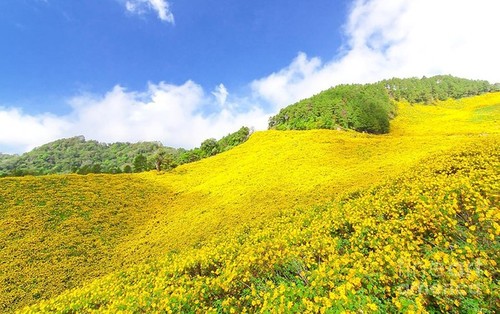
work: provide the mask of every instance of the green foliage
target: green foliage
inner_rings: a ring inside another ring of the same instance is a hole
[[[175,161],[175,157],[174,152],[170,151],[168,151],[164,148],[160,148],[155,154],[153,157],[154,164],[157,171],[162,171],[163,169],[170,170],[176,167],[178,165]]]
[[[134,164],[134,172],[141,172],[145,171],[149,169],[148,160],[147,162],[147,157],[142,154],[138,154],[134,159],[133,166]]]
[[[217,144],[219,149],[219,152],[223,152],[233,148],[234,147],[241,144],[247,140],[251,134],[252,132],[248,127],[242,126],[239,130],[224,137],[220,140],[219,140]]]
[[[405,100],[411,103],[431,103],[437,100],[445,100],[449,98],[458,99],[465,97],[483,94],[489,92],[496,90],[496,85],[492,85],[488,81],[482,80],[471,80],[450,76],[452,75],[439,75],[428,78],[424,77],[420,79],[416,78],[400,79],[394,78],[380,82],[387,90],[392,98],[398,101]]]
[[[220,150],[217,140],[213,138],[211,138],[202,142],[200,148],[204,157],[209,157],[217,154]]]
[[[183,150],[177,158],[179,164],[182,164],[194,162],[199,160],[202,159],[202,152],[200,149],[196,148],[195,149],[189,150]]]
[[[40,146],[27,153],[20,155],[0,155],[0,176],[41,175],[59,173],[76,173],[80,174],[97,173],[116,173],[127,172],[125,168],[128,164],[131,167],[136,157],[141,154],[147,157],[152,156],[163,145],[158,142],[120,143],[107,144],[98,142],[93,140],[87,140],[82,136],[77,136],[72,138],[62,139]],[[147,166],[148,170],[152,167]]]
[[[491,88],[491,92],[499,92],[500,90],[500,83],[496,83],[492,85]]]
[[[123,170],[124,173],[131,173],[132,171],[132,167],[128,164],[126,165],[125,166]]]
[[[237,131],[229,134],[217,141],[216,139],[212,138],[207,139],[201,143],[200,148],[196,148],[189,150],[179,149],[175,155],[174,165],[179,165],[196,161],[227,151],[243,143],[248,139],[252,132],[251,132],[250,128],[243,126]]]
[[[20,156],[16,155],[0,154],[0,177],[11,176],[40,175],[63,173],[75,173],[84,175],[91,173],[109,173],[113,174],[149,171],[153,169],[162,170],[170,170],[179,165],[196,161],[228,150],[246,141],[250,134],[250,129],[246,126],[237,131],[226,136],[218,141],[212,138],[204,141],[200,147],[189,150],[166,147],[158,142],[118,143],[108,144],[86,139],[82,136],[58,140],[44,145]]]
[[[389,118],[394,115],[395,108],[383,86],[379,84],[370,84],[362,85],[357,84],[353,85],[340,85],[325,91],[308,99],[303,100],[293,105],[287,107],[281,110],[278,115],[270,118],[269,123],[269,129],[287,130],[292,129],[304,130],[307,129],[335,129],[340,128],[372,133],[387,133],[389,130]]]
[[[399,101],[405,100],[411,103],[424,103],[428,104],[438,100],[455,99],[481,94],[498,90],[500,86],[498,83],[493,85],[486,81],[457,78],[449,75],[441,75],[423,79],[414,78],[402,79],[394,78],[373,84],[357,85],[340,85],[329,89],[319,94],[282,109],[276,116],[269,118],[269,129],[287,130],[322,129],[351,129],[357,131],[379,134],[389,132],[389,120],[395,116],[394,100]]]

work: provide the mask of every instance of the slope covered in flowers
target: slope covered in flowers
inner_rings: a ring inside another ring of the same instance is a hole
[[[481,191],[474,202],[484,205],[487,225],[474,228],[486,240],[499,223],[494,208],[499,186],[484,177],[498,178],[498,124],[500,92],[457,101],[440,102],[433,106],[398,104],[398,117],[392,122],[390,134],[380,136],[332,130],[257,132],[244,144],[228,152],[161,174],[154,172],[129,175],[50,176],[0,179],[0,311],[11,311],[63,293],[60,297],[38,304],[26,311],[116,311],[120,309],[149,312],[168,307],[178,311],[232,310],[286,309],[289,305],[296,311],[330,306],[334,309],[397,309],[398,303],[387,303],[394,299],[407,309],[421,305],[443,309],[461,306],[447,301],[431,301],[429,296],[403,295],[410,279],[423,280],[417,263],[422,254],[429,259],[433,251],[417,241],[420,236],[410,225],[417,222],[421,225],[430,211],[450,205],[453,197],[434,193],[449,186],[462,187],[453,180],[463,180]],[[457,175],[435,182],[434,189],[426,190],[429,208],[423,212],[418,199],[411,199],[407,209],[388,192],[400,185],[404,197],[418,196],[422,187],[416,182],[430,182],[445,164],[446,158],[425,159],[431,156],[439,156],[458,146],[463,147],[454,154],[478,151]],[[495,268],[488,264],[487,273],[479,273],[481,296],[471,300],[461,297],[453,301],[491,308],[495,295]],[[400,281],[388,278],[391,269],[384,270],[380,256],[391,256],[389,252],[397,252]],[[447,265],[443,271],[432,269],[434,281],[445,288],[448,281],[438,281],[449,275]],[[498,259],[489,248],[481,246],[475,249],[489,263]],[[460,239],[445,237],[452,248],[462,245]],[[407,171],[423,160],[429,168],[415,168],[416,174]],[[436,247],[443,252],[446,242],[439,237]],[[466,184],[462,195],[475,195],[471,191]],[[488,245],[496,245],[498,234],[494,234]],[[386,252],[380,251],[379,243],[389,245]],[[394,284],[402,290],[383,291]],[[404,191],[405,175],[412,178]],[[460,230],[466,223],[458,221]],[[83,288],[62,293],[74,287]],[[433,241],[427,233],[425,241]],[[393,241],[406,234],[400,242]]]
[[[487,138],[454,150],[450,153],[436,155],[389,182],[361,192],[341,195],[329,205],[307,210],[295,209],[271,220],[261,229],[240,229],[224,239],[219,239],[199,249],[187,251],[112,274],[83,288],[72,291],[24,310],[28,312],[81,312],[114,313],[121,311],[133,313],[171,312],[192,313],[227,312],[231,313],[260,312],[284,313],[290,311],[303,313],[370,312],[472,312],[493,313],[499,306],[498,265],[499,259],[500,217],[499,206],[499,139]]]
[[[40,177],[6,178],[0,180],[0,312],[23,305],[35,302],[42,298],[54,295],[79,284],[84,280],[96,278],[103,274],[114,270],[119,266],[115,248],[143,225],[163,202],[161,196],[165,192],[150,184],[145,180],[133,175],[92,175],[84,176],[72,175],[58,176],[53,175]],[[148,200],[148,204],[144,204],[144,199]]]

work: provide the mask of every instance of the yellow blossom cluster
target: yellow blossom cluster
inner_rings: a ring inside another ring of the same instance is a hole
[[[144,180],[133,175],[110,176],[106,175],[72,175],[60,176],[53,175],[40,177],[6,178],[0,180],[0,312],[5,312],[12,308],[33,303],[44,298],[51,297],[86,281],[91,280],[116,269],[116,248],[139,230],[154,212],[155,206],[141,204],[145,197],[158,207],[162,201],[158,187],[147,185]]]

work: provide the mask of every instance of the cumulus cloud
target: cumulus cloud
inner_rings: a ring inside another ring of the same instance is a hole
[[[500,2],[492,0],[442,0],[438,1],[426,0],[413,1],[409,0],[386,1],[382,0],[359,0],[353,4],[345,27],[346,45],[335,59],[325,62],[313,57],[309,59],[304,53],[300,53],[289,66],[266,77],[253,81],[251,85],[255,96],[270,104],[275,108],[280,108],[340,83],[361,83],[372,82],[391,77],[415,77],[447,74],[476,79],[484,79],[494,82],[500,82],[500,64],[495,60],[500,53],[500,44],[497,40],[496,12],[500,12]]]
[[[250,83],[251,95],[232,95],[222,83],[208,94],[192,80],[178,86],[164,83],[151,84],[143,91],[129,91],[118,85],[104,95],[80,95],[71,100],[72,113],[65,116],[55,116],[50,114],[30,115],[19,109],[0,108],[0,152],[22,152],[57,138],[79,135],[105,142],[124,141],[159,140],[167,145],[187,148],[199,145],[204,139],[212,137],[219,138],[245,125],[265,130],[269,115],[289,104],[341,83],[366,83],[392,77],[428,76],[438,74],[448,74],[500,83],[500,63],[496,60],[500,54],[500,43],[496,39],[496,16],[500,9],[500,2],[493,0],[417,0],[360,0],[354,2],[344,27],[346,43],[337,57],[326,61],[301,53],[286,67]],[[173,17],[165,0],[128,0],[125,5],[130,12],[139,13],[153,9],[162,20],[173,23]]]
[[[174,16],[170,9],[170,5],[168,1],[164,0],[127,0],[125,3],[125,7],[128,12],[141,15],[151,10],[156,12],[160,20],[174,24]]]
[[[60,138],[68,130],[70,126],[67,121],[51,114],[33,115],[26,114],[20,108],[4,108],[0,107],[0,147],[4,147],[0,152],[9,153],[15,153],[28,151],[44,143]]]
[[[160,141],[169,146],[189,148],[199,146],[202,141],[208,138],[220,138],[244,126],[264,129],[269,115],[258,107],[248,103],[244,110],[236,110],[225,87],[221,84],[213,95],[206,96],[201,86],[190,80],[181,85],[174,85],[161,82],[157,84],[150,83],[144,92],[129,91],[117,85],[103,96],[83,95],[75,97],[69,101],[72,112],[65,116],[56,116],[48,114],[33,116],[16,109],[0,108],[0,124],[2,128],[0,135],[0,150],[7,153],[28,151],[34,147],[59,138],[78,135],[108,143],[113,142]],[[217,108],[206,115],[203,110],[205,106]],[[225,105],[219,106],[222,101]]]

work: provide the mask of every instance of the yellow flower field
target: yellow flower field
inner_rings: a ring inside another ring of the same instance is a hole
[[[25,312],[131,312],[226,312],[233,313],[256,312],[297,312],[324,313],[368,311],[375,312],[491,312],[499,306],[498,272],[500,227],[499,198],[499,140],[485,139],[427,160],[425,164],[411,169],[395,180],[361,192],[340,195],[330,205],[307,210],[295,209],[268,221],[263,228],[243,228],[215,240],[198,249],[191,249],[122,271],[115,272],[91,284],[26,309]]]
[[[498,307],[498,240],[500,235],[499,190],[499,140],[500,92],[461,100],[440,102],[431,106],[400,104],[389,135],[373,135],[331,130],[257,132],[244,144],[222,154],[160,174],[155,172],[126,175],[68,175],[0,179],[0,311],[43,312],[242,312],[377,312],[476,311],[491,312]]]

